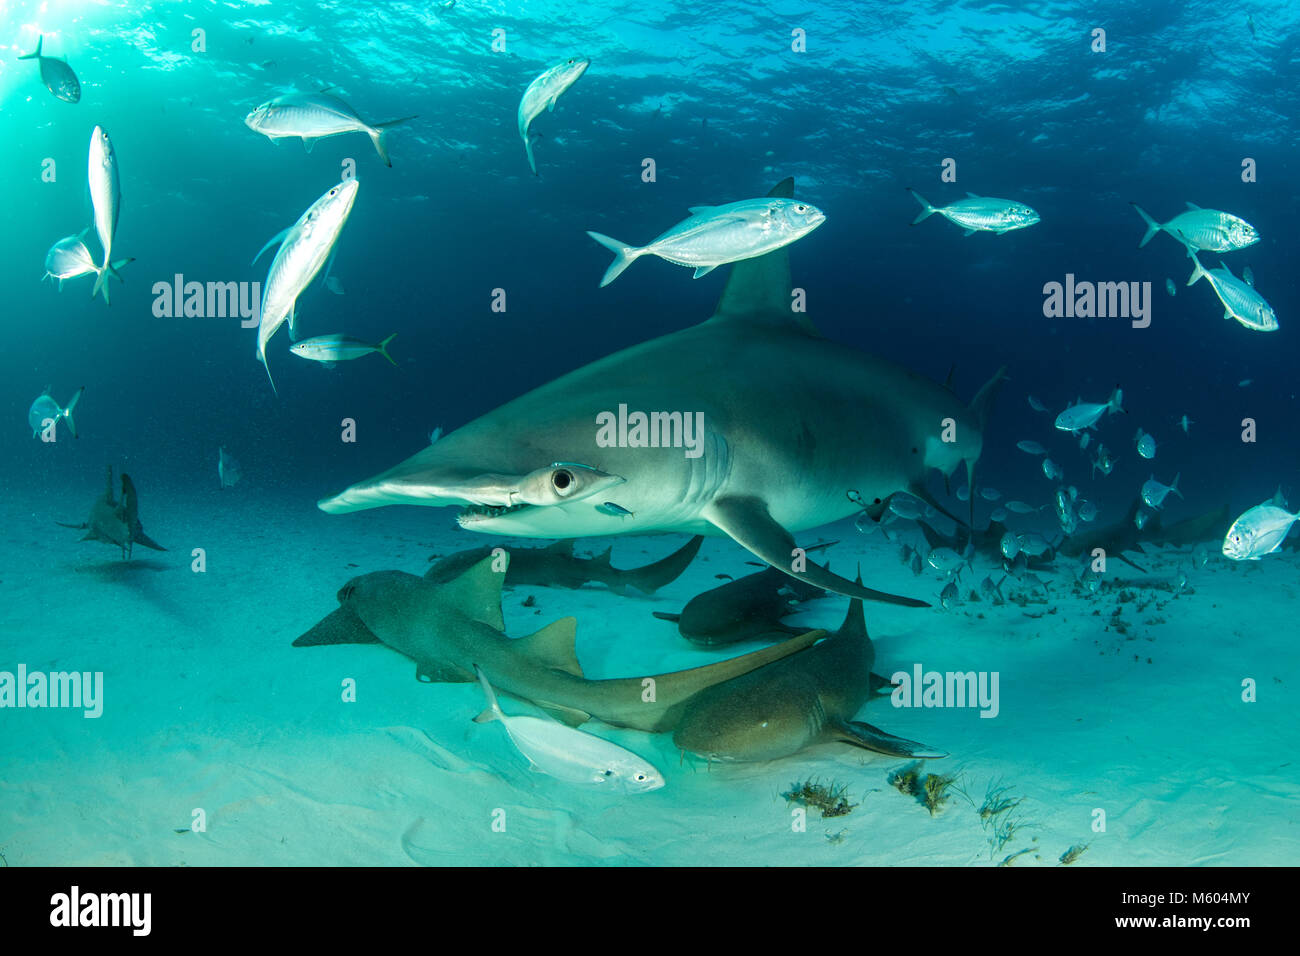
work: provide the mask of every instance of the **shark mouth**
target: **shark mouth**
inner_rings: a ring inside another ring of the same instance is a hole
[[[468,505],[457,516],[457,522],[463,528],[469,528],[474,524],[499,518],[506,515],[537,507],[526,503],[507,505],[508,506],[485,505]]]

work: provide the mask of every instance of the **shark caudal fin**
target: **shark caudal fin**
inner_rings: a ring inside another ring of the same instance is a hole
[[[369,128],[368,132],[379,157],[388,167],[392,166],[387,150],[384,136],[387,130],[397,125],[416,119],[417,115],[413,115],[394,120],[376,124]]]
[[[611,237],[589,230],[587,234],[594,240],[614,253],[615,257],[605,273],[600,283],[600,287],[605,287],[613,281],[637,258],[644,253],[645,249],[627,245]]]
[[[939,210],[926,200],[915,190],[907,186],[907,190],[922,207],[922,211],[915,217],[911,224],[915,226]]]
[[[1157,223],[1146,211],[1135,202],[1131,202],[1131,204],[1141,217],[1146,225],[1146,230],[1138,245],[1138,249],[1144,247],[1162,228],[1161,224]]]
[[[35,51],[32,53],[24,55],[20,55],[17,59],[22,60],[32,59],[34,58],[39,59],[41,56],[43,44],[43,35],[38,37],[38,43]]]
[[[732,263],[729,278],[710,322],[739,321],[789,327],[792,322],[810,335],[819,334],[805,313],[791,311],[792,286],[788,247],[782,247],[764,255]],[[771,198],[794,198],[794,179],[788,176],[771,189],[767,195]]]
[[[628,585],[646,595],[652,595],[660,588],[665,586],[678,578],[696,557],[703,542],[703,536],[698,535],[693,537],[682,547],[660,560],[644,567],[621,572],[624,587],[619,587],[619,593],[625,593]]]
[[[293,647],[341,644],[376,644],[381,642],[360,619],[352,607],[346,605],[337,608],[314,626],[293,641]]]
[[[771,566],[805,583],[846,596],[910,607],[929,607],[927,602],[865,588],[801,558],[798,553],[792,535],[771,517],[765,502],[757,497],[719,497],[706,507],[702,515],[716,527]]]
[[[985,431],[992,404],[1002,383],[1007,379],[1005,366],[999,368],[976,394],[969,405],[969,410],[976,420],[981,434]],[[974,480],[975,468],[977,459],[967,459],[967,469],[970,527],[974,528],[974,506],[976,498]]]

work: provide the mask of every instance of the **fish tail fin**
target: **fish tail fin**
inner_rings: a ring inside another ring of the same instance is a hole
[[[97,294],[102,294],[105,300],[106,304],[111,304],[110,301],[109,289],[106,281],[111,269],[110,265],[107,264],[96,269],[96,279],[92,289],[91,296],[92,300]]]
[[[1108,414],[1113,414],[1117,412],[1126,412],[1122,405],[1122,389],[1117,385],[1113,390],[1108,402]]]
[[[475,663],[474,671],[483,690],[488,704],[487,708],[474,718],[475,723],[484,723],[496,720],[504,720],[504,714],[501,710],[495,694],[486,677],[479,666]]]
[[[43,44],[43,35],[38,37],[38,42],[35,52],[28,54],[19,56],[18,59],[23,60],[36,58],[40,58]]]
[[[630,246],[608,236],[592,231],[586,232],[593,240],[615,253],[615,258],[603,276],[600,287],[606,286],[616,279],[634,260],[644,253],[644,249]]]
[[[261,362],[266,370],[268,377],[273,389],[273,392],[278,399],[278,390],[276,386],[272,375],[269,368],[269,364],[265,352],[259,348],[257,352],[257,357]]]
[[[532,141],[529,137],[526,130],[523,136],[526,152],[526,156],[531,170],[534,176],[538,176],[538,173],[533,152]]]
[[[1175,477],[1169,489],[1180,497],[1185,499],[1182,493],[1179,489],[1178,485],[1180,477],[1180,473],[1176,473]]]
[[[74,439],[79,437],[73,416],[73,412],[86,387],[82,386],[78,390],[72,397],[63,411],[62,416],[66,421]]]
[[[922,210],[911,223],[913,226],[918,224],[939,210],[926,200],[915,190],[907,186],[907,190],[917,201],[922,206]]]
[[[981,432],[986,427],[989,411],[1002,382],[1007,381],[1006,366],[1002,366],[994,374],[981,388],[974,397],[969,405],[970,411],[976,416]]]
[[[398,119],[375,124],[369,129],[369,135],[380,158],[388,168],[392,166],[387,150],[384,136],[387,130],[394,126],[404,123],[417,118],[417,116],[414,115]]]
[[[387,346],[395,337],[397,333],[395,332],[381,341],[377,347],[378,352],[382,355],[392,364],[396,367],[397,363],[392,358],[387,351]]]
[[[135,260],[133,256],[121,259],[117,260],[109,264],[108,268],[108,272],[120,282],[124,282],[118,270]]]
[[[1130,203],[1143,219],[1146,226],[1146,230],[1137,247],[1142,248],[1161,230],[1162,226],[1158,223],[1141,207],[1135,202]]]
[[[1201,278],[1207,275],[1206,271],[1202,267],[1195,253],[1189,249],[1189,257],[1192,258],[1194,265],[1193,271],[1186,285],[1191,286]]]

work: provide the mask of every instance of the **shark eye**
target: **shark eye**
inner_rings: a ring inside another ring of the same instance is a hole
[[[572,472],[565,469],[558,469],[551,476],[552,485],[558,495],[563,497],[571,494],[575,486],[575,481]]]

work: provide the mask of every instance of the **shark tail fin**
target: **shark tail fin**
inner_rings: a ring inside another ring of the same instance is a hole
[[[499,720],[504,721],[505,716],[499,705],[494,691],[480,667],[475,663],[474,671],[483,690],[488,707],[473,719],[475,723],[484,723]]]
[[[74,439],[79,437],[73,416],[73,412],[81,397],[86,387],[82,386],[74,394],[68,403],[62,414],[68,425]]]
[[[387,150],[384,135],[389,128],[417,118],[417,116],[414,115],[398,119],[375,124],[369,130],[370,137],[379,157],[388,167],[392,166]]]
[[[36,58],[39,59],[41,56],[43,44],[43,35],[38,37],[38,42],[35,52],[25,55],[21,55],[16,59],[23,60]]]
[[[397,368],[397,364],[388,353],[387,348],[388,344],[394,339],[397,333],[395,332],[381,341],[377,347],[377,351],[392,364]]]
[[[653,595],[658,589],[667,585],[680,576],[695,558],[699,551],[703,541],[703,536],[698,535],[693,537],[682,547],[658,561],[624,574],[626,584],[648,595]]]
[[[615,257],[605,273],[600,283],[600,287],[605,287],[613,281],[637,258],[646,251],[642,248],[627,245],[613,238],[594,231],[588,231],[587,234],[594,240],[614,253]]]
[[[533,634],[513,642],[519,651],[547,667],[578,677],[584,676],[576,655],[576,618],[566,617],[552,622]]]
[[[907,190],[913,197],[922,206],[922,210],[910,224],[914,226],[925,220],[927,218],[939,210],[926,200],[915,190],[908,186]]]
[[[1141,207],[1135,202],[1130,203],[1143,219],[1146,226],[1146,230],[1137,247],[1142,248],[1161,230],[1162,226],[1158,223]]]

